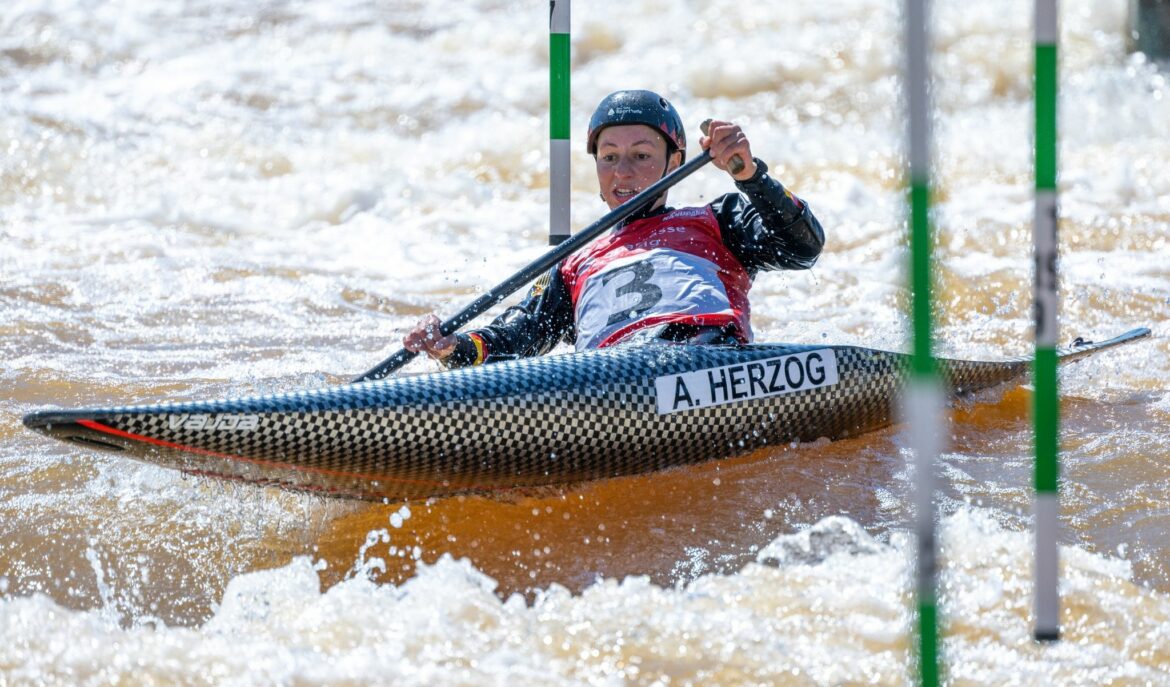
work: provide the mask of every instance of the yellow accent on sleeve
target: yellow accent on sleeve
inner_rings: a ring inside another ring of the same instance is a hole
[[[529,292],[529,297],[534,297],[540,295],[548,286],[551,280],[551,272],[546,272],[534,282]]]
[[[486,349],[484,341],[480,335],[473,333],[467,334],[475,346],[476,350],[476,358],[472,364],[477,365],[482,364],[486,357]]]

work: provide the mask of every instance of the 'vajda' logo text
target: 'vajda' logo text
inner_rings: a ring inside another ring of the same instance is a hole
[[[180,429],[200,431],[246,431],[255,430],[259,423],[259,415],[222,415],[218,416],[203,414],[180,414],[169,417],[169,427],[173,430]]]

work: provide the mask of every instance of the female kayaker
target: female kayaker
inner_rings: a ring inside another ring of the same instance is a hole
[[[763,270],[808,269],[816,262],[824,243],[823,229],[807,205],[768,175],[765,163],[752,156],[749,140],[738,124],[713,120],[699,144],[712,155],[714,165],[731,175],[739,192],[723,195],[704,207],[668,208],[665,191],[652,203],[553,268],[534,285],[521,303],[509,308],[487,327],[443,337],[438,316],[428,314],[403,339],[405,349],[427,353],[450,368],[543,354],[563,339],[580,350],[608,346],[639,336],[679,342],[710,343],[748,342],[752,339],[748,293],[755,275]],[[677,111],[666,99],[646,89],[615,92],[601,101],[588,124],[587,151],[595,160],[601,198],[612,210],[685,162],[686,132]],[[745,164],[736,172],[731,172],[731,161],[737,157]]]

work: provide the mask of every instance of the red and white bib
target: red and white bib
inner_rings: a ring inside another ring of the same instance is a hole
[[[748,296],[752,281],[745,269],[723,244],[720,227],[710,207],[685,208],[631,223],[599,239],[563,263],[560,272],[570,291],[576,318],[578,350],[611,346],[636,330],[668,323],[723,326],[734,323],[740,340],[751,341]]]

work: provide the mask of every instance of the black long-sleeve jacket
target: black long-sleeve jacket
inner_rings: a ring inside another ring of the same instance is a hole
[[[749,180],[735,182],[742,194],[728,193],[709,203],[720,227],[725,246],[753,278],[761,271],[808,269],[815,263],[823,248],[824,231],[806,203],[796,198],[768,174],[766,165],[756,158],[757,172]],[[459,335],[455,351],[442,362],[450,368],[544,354],[562,340],[572,344],[576,336],[573,304],[558,265],[535,283],[521,303],[506,310],[487,327]],[[634,214],[626,223],[672,211],[663,207]]]

